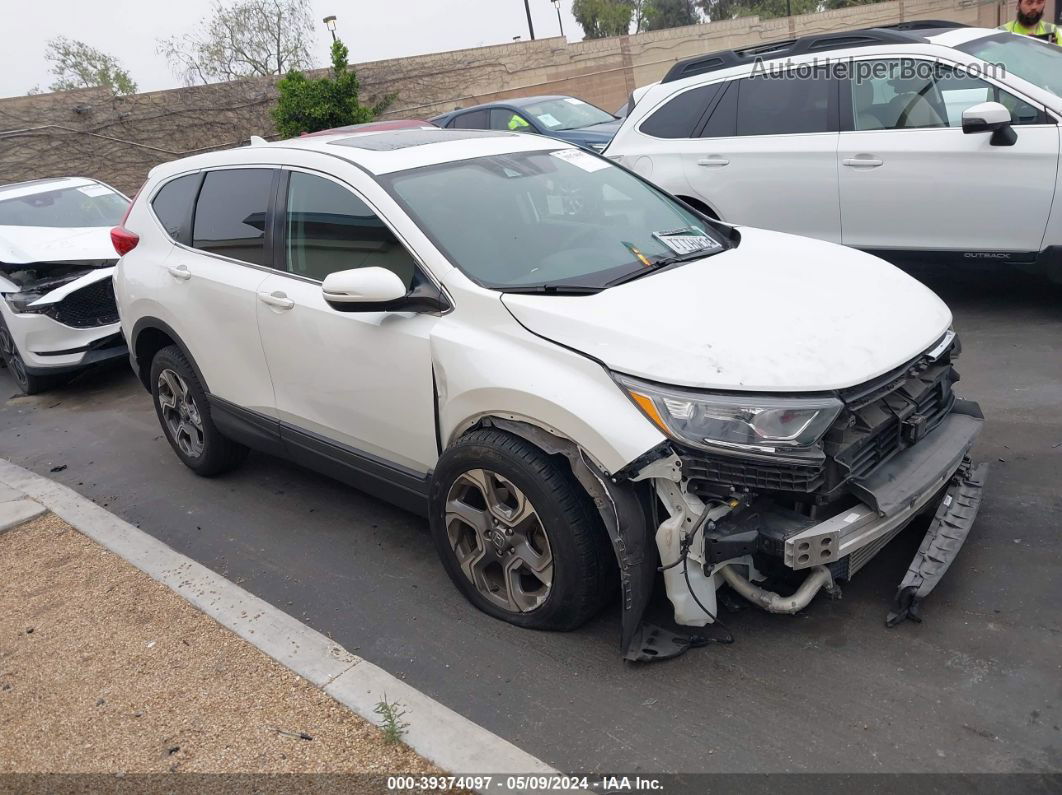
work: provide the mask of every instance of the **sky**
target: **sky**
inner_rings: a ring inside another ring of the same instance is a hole
[[[183,83],[172,74],[166,61],[155,53],[156,39],[193,31],[199,21],[210,16],[213,0],[38,0],[27,6],[16,0],[0,0],[4,22],[0,34],[0,97],[23,95],[36,85],[46,90],[52,79],[44,56],[47,40],[59,36],[80,40],[118,58],[142,92],[177,87]],[[511,42],[514,36],[529,39],[524,0],[311,0],[316,27],[315,66],[327,66],[331,36],[319,20],[328,15],[337,16],[337,34],[349,46],[352,63]],[[557,15],[551,0],[529,0],[536,38],[559,36]],[[569,41],[580,41],[584,34],[571,15],[572,0],[561,0],[562,25]],[[32,13],[10,13],[18,5],[32,9]]]

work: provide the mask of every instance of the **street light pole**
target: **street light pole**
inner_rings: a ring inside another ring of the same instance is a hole
[[[338,18],[334,15],[330,15],[323,18],[323,22],[331,33],[334,44],[336,41],[336,20]]]
[[[524,0],[525,8],[529,30],[531,40],[535,40],[535,36],[533,26],[530,10],[529,4],[529,0]]]
[[[565,37],[564,36],[563,24],[560,11],[560,0],[551,0],[554,6],[557,14],[561,37]]]

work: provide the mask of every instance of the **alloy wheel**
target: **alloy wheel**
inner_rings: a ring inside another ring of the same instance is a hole
[[[553,580],[553,557],[547,533],[536,510],[523,492],[503,476],[486,469],[472,469],[461,474],[451,486],[445,503],[445,520],[448,539],[461,570],[483,597],[503,610],[514,613],[525,613],[540,607],[549,595]]]
[[[184,379],[172,369],[165,369],[160,372],[158,380],[158,398],[164,420],[176,445],[188,458],[198,458],[203,454],[205,441],[202,419],[199,409]]]

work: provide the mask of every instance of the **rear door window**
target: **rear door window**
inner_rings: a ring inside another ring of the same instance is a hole
[[[192,242],[192,225],[193,207],[203,174],[197,173],[180,177],[164,184],[152,201],[152,208],[155,214],[171,238],[177,242],[188,245]]]
[[[462,114],[456,117],[448,126],[458,129],[489,129],[489,119],[488,110],[485,109]]]
[[[204,251],[259,265],[269,265],[265,245],[265,231],[274,169],[228,169],[208,172],[205,176],[196,207],[193,231],[193,246]]]
[[[649,116],[640,126],[640,132],[659,138],[692,138],[695,129],[702,116],[725,84],[715,83],[685,91],[667,101],[663,106]]]
[[[738,83],[736,134],[742,136],[816,133],[829,131],[829,101],[830,91],[834,84],[823,69],[813,77],[787,76],[760,76],[744,78]]]

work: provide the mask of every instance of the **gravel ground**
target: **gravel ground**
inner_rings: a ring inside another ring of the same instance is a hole
[[[49,514],[0,536],[0,773],[84,772],[113,773],[188,772],[442,773],[402,744],[386,745],[381,731],[204,615],[166,588]]]

